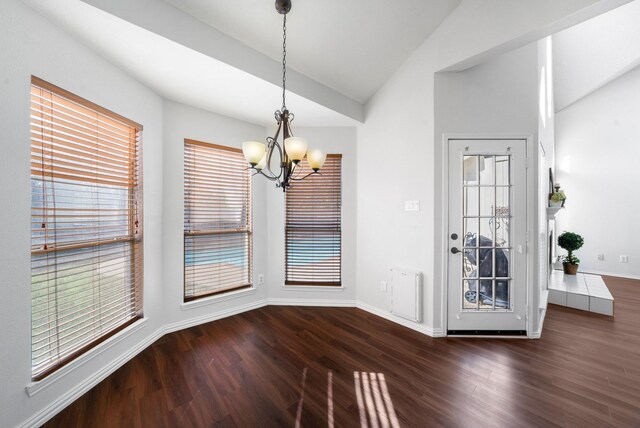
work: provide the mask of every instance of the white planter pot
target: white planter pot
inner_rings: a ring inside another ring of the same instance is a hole
[[[556,201],[549,200],[549,206],[552,207],[561,207],[562,205],[562,201],[554,202]]]

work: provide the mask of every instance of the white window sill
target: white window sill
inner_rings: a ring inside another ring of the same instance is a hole
[[[49,375],[42,380],[30,382],[25,388],[26,393],[30,397],[67,375],[91,360],[116,344],[127,338],[138,331],[147,324],[149,318],[142,318],[88,351]]]
[[[294,291],[321,292],[319,291],[326,292],[324,291],[342,292],[345,290],[344,286],[313,286],[315,285],[306,286],[282,285],[283,290]]]
[[[253,287],[239,290],[231,291],[227,293],[205,297],[195,300],[187,302],[183,302],[181,305],[181,310],[188,310],[221,302],[254,294],[256,293],[256,286],[251,286]]]

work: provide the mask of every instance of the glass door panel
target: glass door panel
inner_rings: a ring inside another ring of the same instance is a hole
[[[511,217],[510,200],[512,185],[510,181],[511,155],[463,155],[463,200],[462,204],[464,237],[463,241],[462,292],[461,310],[466,311],[510,311],[512,307],[510,267],[512,250],[509,225]]]

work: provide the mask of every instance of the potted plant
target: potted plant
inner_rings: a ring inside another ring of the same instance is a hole
[[[564,232],[558,236],[557,242],[560,247],[567,251],[567,256],[562,257],[564,273],[568,275],[576,275],[580,260],[572,253],[582,247],[584,242],[583,238],[578,234],[571,232]]]
[[[549,201],[550,207],[559,207],[564,206],[564,201],[566,200],[566,196],[563,190],[557,190],[550,194]]]

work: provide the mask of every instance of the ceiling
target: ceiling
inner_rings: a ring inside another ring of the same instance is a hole
[[[640,5],[640,1],[636,0],[553,35],[553,66],[555,109],[558,112],[619,77],[634,68],[640,66]]]
[[[293,0],[291,10],[287,16],[287,66],[361,103],[366,102],[389,77],[459,4],[458,0]],[[282,61],[282,16],[275,11],[274,0],[217,1],[213,0],[163,0],[168,3],[275,60]]]
[[[276,13],[273,0],[46,0],[22,0],[73,37],[165,98],[253,123],[273,125],[273,111],[280,107],[281,87],[281,15]],[[400,1],[366,0],[293,0],[293,7],[288,16],[287,105],[296,115],[297,126],[355,126],[364,120],[364,104],[411,54],[447,17],[460,4],[460,0],[404,0]],[[557,112],[640,64],[640,0],[636,0],[609,12],[556,34],[554,38],[554,81]]]
[[[253,123],[273,125],[273,112],[281,106],[281,78],[282,16],[275,11],[274,0],[55,0],[22,0],[47,19],[98,54],[165,98]],[[363,104],[459,4],[461,0],[405,0],[397,2],[377,0],[293,0],[292,10],[287,16],[287,106],[295,113],[297,126],[355,126],[363,121]]]

